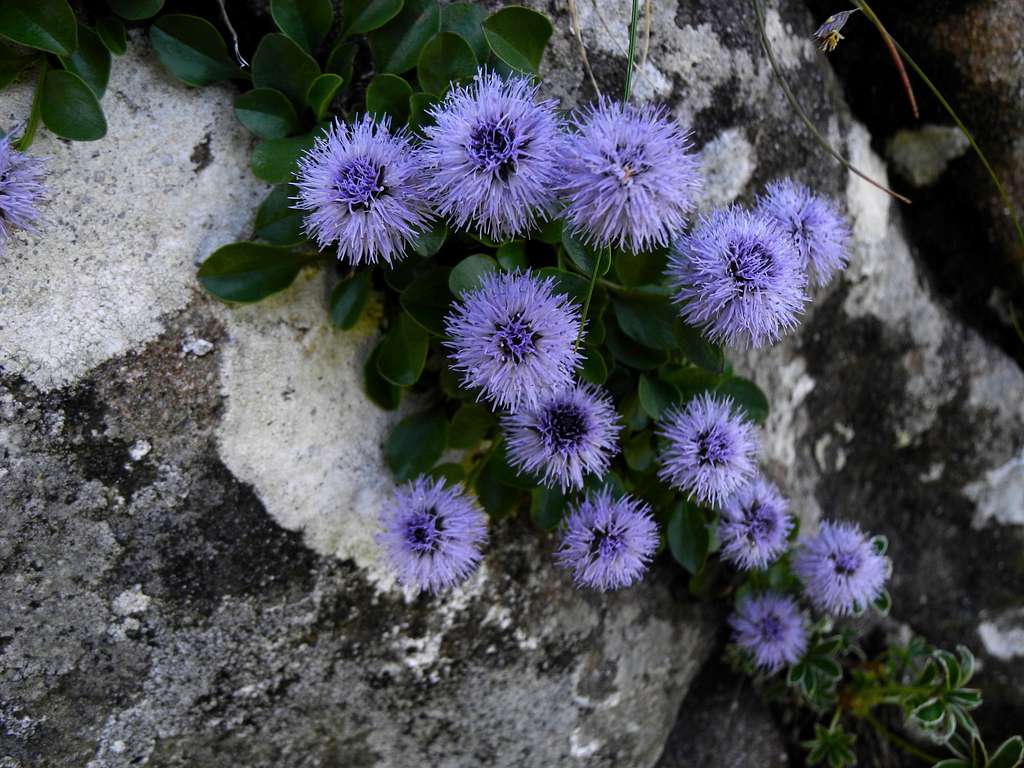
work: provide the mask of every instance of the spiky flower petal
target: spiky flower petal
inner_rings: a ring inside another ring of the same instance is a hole
[[[556,558],[560,565],[572,570],[576,585],[603,591],[629,586],[643,576],[658,545],[657,526],[645,504],[626,495],[615,500],[607,488],[589,495],[570,511]]]
[[[405,128],[390,134],[388,118],[378,121],[365,116],[351,125],[336,120],[328,132],[316,139],[313,147],[300,159],[295,184],[298,190],[295,208],[307,212],[303,228],[322,250],[337,242],[338,257],[354,265],[383,263],[390,264],[403,258],[410,243],[428,225],[430,214],[424,199],[422,170]]]
[[[768,592],[741,600],[729,621],[734,631],[734,640],[738,646],[749,653],[756,666],[769,673],[773,673],[783,666],[796,663],[803,656],[807,646],[807,636],[805,624],[798,607],[791,598],[772,592]]]
[[[37,157],[30,156],[13,148],[13,135],[9,134],[0,139],[0,249],[16,228],[33,233],[41,217],[38,207],[46,193],[43,181],[46,174],[45,161]]]
[[[793,521],[787,512],[788,504],[775,485],[758,474],[754,480],[726,500],[722,507],[719,524],[719,537],[723,557],[742,570],[764,569],[787,549],[787,538],[793,527]]]
[[[866,537],[857,525],[851,523],[826,521],[821,524],[817,535],[803,541],[793,558],[792,569],[804,584],[804,592],[813,605],[820,610],[839,615],[848,615],[863,610],[881,595],[891,567],[888,559],[877,550],[873,542]]]

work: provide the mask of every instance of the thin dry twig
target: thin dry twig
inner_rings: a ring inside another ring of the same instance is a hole
[[[898,71],[904,90],[908,98],[915,120],[920,119],[919,111],[914,92],[907,73],[900,55],[895,46],[892,38],[878,18],[873,14],[866,14],[872,22],[880,34]]]
[[[601,92],[589,62],[578,19],[575,0],[568,0],[571,25],[576,39],[579,46],[581,59],[585,69],[590,79],[596,95],[600,96]]]
[[[240,52],[239,39],[237,33],[232,24],[226,9],[225,0],[218,0],[218,4],[221,12],[222,18],[230,34],[232,40],[233,50],[237,60],[242,68],[248,68],[249,64]]]
[[[650,47],[652,19],[652,5],[651,0],[646,0],[645,5],[645,35],[643,52],[637,69],[642,70],[646,64]]]

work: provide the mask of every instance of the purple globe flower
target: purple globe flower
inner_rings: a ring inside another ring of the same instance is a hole
[[[788,504],[774,485],[758,474],[754,480],[724,502],[721,511],[718,533],[723,557],[742,570],[763,569],[778,558],[787,548],[787,538],[793,527],[793,521],[787,512]]]
[[[618,449],[616,442],[620,428],[617,413],[610,398],[593,385],[581,384],[550,394],[535,408],[522,410],[503,418],[509,460],[515,468],[528,472],[539,472],[545,485],[552,487],[557,483],[563,492],[571,488],[582,488],[585,474],[603,474],[607,471],[611,457]]]
[[[295,185],[298,189],[295,208],[309,212],[304,221],[305,232],[324,250],[336,241],[339,257],[353,265],[383,263],[390,264],[404,257],[407,246],[427,225],[430,215],[424,200],[422,171],[405,128],[391,135],[387,118],[379,122],[366,115],[352,126],[336,120],[326,135],[317,138],[313,147],[300,159]]]
[[[444,481],[422,476],[399,487],[390,504],[383,509],[381,516],[383,530],[377,537],[401,583],[407,587],[434,592],[461,583],[475,570],[481,558],[481,548],[486,539],[486,517],[475,501],[458,489],[446,487]]]
[[[46,174],[45,163],[42,159],[27,155],[13,148],[13,136],[8,134],[0,139],[0,249],[16,228],[34,233],[41,216],[38,206],[47,191],[42,183]]]
[[[773,673],[784,665],[797,663],[806,651],[807,637],[804,621],[795,602],[790,598],[774,592],[767,592],[740,601],[735,612],[730,618],[729,622],[734,632],[734,640],[738,646],[750,654],[756,666],[769,673]]]
[[[614,245],[634,253],[667,244],[672,235],[683,228],[701,183],[689,134],[661,107],[628,105],[603,98],[575,120],[564,163],[565,175],[562,192],[567,227],[576,235],[596,246]]]
[[[748,484],[754,476],[758,442],[753,425],[738,414],[731,398],[711,395],[706,393],[693,399],[684,407],[674,406],[668,410],[657,433],[668,443],[660,458],[662,466],[658,473],[661,479],[700,502],[717,506]]]
[[[839,615],[858,613],[880,596],[890,573],[890,562],[855,524],[840,522],[822,522],[817,535],[802,542],[793,559],[792,570],[803,581],[805,594],[814,606],[820,610]]]
[[[429,111],[436,123],[424,128],[425,139],[420,154],[428,180],[426,188],[439,214],[448,217],[459,229],[472,225],[490,238],[498,241],[524,234],[554,210],[561,159],[565,142],[554,100],[538,101],[538,87],[524,77],[515,75],[503,80],[498,74],[480,72],[470,86],[451,89],[444,101]]]
[[[481,388],[481,396],[498,406],[516,412],[522,407],[534,409],[545,397],[571,385],[574,371],[581,363],[580,354],[573,348],[581,326],[580,309],[562,294],[556,293],[552,278],[541,279],[528,272],[524,274],[500,272],[486,275],[478,288],[464,295],[446,319],[447,345],[452,351],[452,369],[459,373],[464,388]]]
[[[813,268],[819,285],[826,285],[834,274],[848,265],[846,246],[851,231],[831,200],[814,195],[808,188],[787,178],[767,185],[764,196],[758,198],[758,210],[777,223],[790,238],[800,257],[805,271]]]
[[[714,212],[703,220],[694,233],[681,237],[669,258],[668,276],[676,291],[675,301],[680,305],[680,313],[686,322],[701,329],[712,342],[744,347],[757,347],[776,342],[782,334],[795,328],[806,299],[806,277],[799,255],[787,236],[771,219],[735,206]]]
[[[628,496],[613,499],[607,488],[589,495],[570,511],[556,558],[561,566],[572,570],[575,583],[579,586],[605,591],[628,586],[642,577],[658,545],[657,526],[645,504]]]

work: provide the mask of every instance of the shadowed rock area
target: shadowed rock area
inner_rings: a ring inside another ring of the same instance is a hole
[[[219,244],[250,235],[253,210],[267,190],[248,170],[249,139],[232,115],[230,88],[185,89],[160,69],[142,37],[132,37],[129,55],[116,60],[106,101],[110,135],[96,144],[69,144],[42,133],[33,150],[51,157],[55,187],[47,232],[10,241],[0,257],[6,281],[0,319],[0,766],[343,766],[347,768],[617,766],[632,768],[793,764],[804,724],[783,722],[718,662],[726,637],[721,612],[694,601],[674,564],[660,561],[644,584],[611,596],[580,593],[550,561],[553,539],[517,519],[494,526],[484,566],[464,587],[439,597],[404,595],[381,565],[373,539],[377,509],[392,487],[379,447],[396,415],[379,412],[361,394],[360,370],[378,329],[373,307],[354,331],[340,332],[326,322],[327,286],[321,275],[303,275],[285,294],[251,308],[226,308],[198,291],[193,266]],[[943,290],[926,224],[827,159],[794,120],[760,48],[748,2],[654,2],[650,43],[634,83],[637,98],[662,101],[695,131],[707,181],[701,208],[750,201],[766,181],[788,174],[837,199],[849,213],[855,237],[851,269],[817,296],[797,334],[767,352],[731,355],[736,365],[766,390],[773,408],[765,433],[765,468],[790,497],[806,528],[822,516],[851,518],[891,540],[894,617],[875,632],[911,629],[942,645],[967,644],[984,664],[977,680],[991,702],[980,719],[992,741],[1024,723],[1024,378],[1006,336],[995,335]],[[810,40],[816,21],[801,1],[767,2],[768,31],[787,78],[820,129],[869,174],[885,179],[884,140],[853,119],[836,76]],[[629,5],[576,0],[582,37],[601,91],[617,95],[622,89]],[[594,97],[564,3],[532,3],[550,15],[556,30],[543,66],[547,92],[572,107]],[[0,95],[0,116],[9,124],[25,114],[29,89],[19,86]],[[899,765],[865,736],[865,764]]]

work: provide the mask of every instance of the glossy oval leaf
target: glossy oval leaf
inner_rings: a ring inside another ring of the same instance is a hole
[[[474,3],[456,2],[443,7],[441,13],[441,28],[443,32],[452,32],[463,38],[470,46],[478,63],[482,64],[486,63],[490,50],[482,26],[483,21],[487,18],[487,12],[480,6]]]
[[[77,48],[77,23],[73,12],[66,0],[3,0],[0,4],[0,36],[25,46],[62,56],[69,56]]]
[[[218,248],[203,262],[198,271],[199,283],[211,294],[224,301],[239,303],[250,303],[259,301],[290,286],[303,266],[311,262],[309,257],[297,254],[286,248],[247,242],[236,242]]]
[[[41,118],[48,129],[57,136],[76,141],[89,141],[101,139],[106,134],[107,124],[101,107],[92,89],[79,77],[70,71],[49,71],[45,77],[39,102]]]
[[[766,396],[754,382],[740,377],[730,376],[722,379],[716,386],[716,391],[732,398],[750,420],[758,424],[764,424],[769,414],[769,403]]]
[[[108,6],[119,16],[127,20],[136,21],[150,18],[156,15],[162,8],[165,0],[107,0]]]
[[[449,277],[449,287],[453,295],[458,296],[466,292],[471,291],[478,287],[481,279],[486,275],[498,271],[498,265],[490,256],[483,254],[475,254],[467,257],[458,263],[452,270]]]
[[[381,27],[397,15],[402,10],[403,0],[342,0],[343,37],[370,32]]]
[[[331,28],[334,16],[332,0],[271,0],[271,15],[280,30],[309,53],[315,53]]]
[[[428,258],[434,256],[440,249],[448,237],[448,229],[446,225],[442,220],[434,224],[430,229],[419,233],[414,239],[412,245],[414,251],[423,258]]]
[[[531,491],[530,517],[535,526],[544,530],[553,530],[557,528],[562,519],[567,507],[567,498],[557,489],[538,487]]]
[[[341,77],[344,83],[350,83],[353,78],[353,68],[355,57],[358,51],[358,47],[355,43],[347,42],[341,42],[333,48],[328,56],[324,71],[333,73]]]
[[[640,404],[643,409],[652,420],[658,420],[664,411],[674,404],[680,401],[681,397],[679,391],[673,384],[642,373],[639,380],[638,389],[638,396]]]
[[[286,246],[298,244],[306,238],[302,230],[303,214],[292,207],[293,202],[291,198],[295,195],[295,188],[289,184],[280,184],[272,190],[258,208],[254,226],[254,235],[275,245]]]
[[[562,243],[563,251],[575,267],[585,276],[591,277],[596,265],[599,275],[605,275],[609,270],[611,262],[609,251],[605,248],[596,249],[586,244],[568,231],[563,230],[562,237]]]
[[[255,88],[239,95],[235,100],[234,109],[236,117],[247,129],[260,138],[267,139],[282,138],[295,131],[298,125],[298,115],[290,100],[280,91],[270,88]]]
[[[467,450],[476,446],[496,423],[496,419],[489,409],[477,403],[465,403],[458,409],[452,418],[449,434],[449,448],[460,450]]]
[[[722,347],[707,340],[699,330],[679,322],[675,327],[676,335],[680,348],[688,361],[705,370],[715,373],[721,373],[724,369],[725,359]]]
[[[397,482],[404,482],[428,471],[440,458],[446,446],[448,433],[448,423],[440,409],[434,409],[409,416],[398,423],[392,431],[386,442],[384,451],[386,460]]]
[[[115,17],[110,16],[99,19],[96,23],[95,31],[105,47],[114,55],[123,55],[127,49],[127,36],[123,22]]]
[[[412,87],[402,78],[393,74],[381,74],[374,77],[367,88],[366,97],[366,108],[368,113],[380,119],[386,116],[390,117],[392,126],[404,125],[409,116]]]
[[[228,54],[226,43],[215,27],[203,18],[189,15],[169,15],[159,18],[150,28],[150,39],[159,61],[179,79],[190,85],[203,86],[224,80],[245,76]]]
[[[674,510],[666,531],[668,545],[674,559],[692,575],[699,573],[703,568],[709,552],[710,538],[702,510],[690,502],[680,502]]]
[[[426,91],[440,95],[446,93],[451,83],[473,77],[477,70],[476,58],[468,42],[458,35],[453,33],[442,32],[432,38],[424,47],[420,56],[417,68],[417,75],[420,84]]]
[[[292,40],[283,34],[271,33],[262,38],[253,57],[252,66],[252,76],[254,85],[258,88],[266,88],[275,89],[285,94],[295,106],[301,108],[305,103],[305,98],[313,81],[320,73],[319,67],[315,61]]]
[[[584,380],[599,386],[604,384],[608,377],[608,368],[603,356],[596,348],[591,347],[587,347],[584,352],[584,358],[580,372],[580,377]]]
[[[501,268],[507,271],[524,271],[528,268],[529,263],[526,253],[526,247],[524,241],[512,241],[501,245],[497,250],[495,256]]]
[[[369,43],[378,71],[384,73],[403,73],[415,67],[418,63],[421,52],[428,41],[440,31],[440,9],[436,0],[405,0],[401,12],[385,25],[368,35]]]
[[[24,69],[39,60],[39,54],[33,51],[25,51],[0,41],[0,89],[5,88],[19,76]]]
[[[429,340],[425,330],[406,314],[402,312],[388,331],[381,348],[378,364],[378,370],[383,377],[394,384],[401,386],[410,386],[418,381],[425,364]]]
[[[621,329],[627,336],[650,348],[670,351],[678,348],[678,342],[675,335],[678,315],[676,309],[666,300],[651,300],[635,299],[615,296],[612,300],[616,318]]]
[[[111,64],[111,54],[98,35],[92,29],[80,24],[78,28],[78,46],[70,56],[60,58],[61,62],[67,70],[76,74],[91,88],[98,99],[102,99],[109,79]]]
[[[332,291],[329,304],[329,314],[332,322],[335,326],[345,330],[353,328],[359,320],[368,301],[371,287],[370,272],[364,270],[353,274],[339,282]]]
[[[332,73],[324,73],[315,78],[311,84],[306,96],[306,102],[313,112],[315,117],[318,122],[324,119],[335,96],[343,84],[343,80],[339,75]]]
[[[434,335],[443,335],[445,331],[444,318],[450,310],[453,298],[449,286],[449,278],[450,270],[446,268],[438,268],[416,279],[403,290],[400,297],[401,306],[419,325]]]
[[[311,133],[301,136],[261,141],[253,150],[250,160],[250,167],[256,177],[272,183],[282,183],[290,181],[294,175],[298,159],[313,146],[315,133]]]
[[[489,16],[482,24],[484,34],[491,50],[501,60],[516,70],[534,74],[538,69],[545,49],[552,32],[552,26],[545,15],[521,6],[508,6]]]
[[[382,342],[374,348],[363,365],[363,380],[364,390],[368,398],[379,407],[387,411],[395,410],[399,405],[401,397],[401,388],[384,379],[378,371],[378,361]]]

